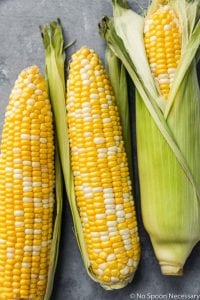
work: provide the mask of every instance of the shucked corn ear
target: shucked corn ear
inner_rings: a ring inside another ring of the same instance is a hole
[[[126,152],[125,152],[119,116],[114,94],[108,76],[97,55],[93,50],[84,47],[72,55],[72,60],[69,67],[69,74],[67,88],[67,116],[71,154],[71,161],[74,178],[75,189],[77,205],[79,210],[86,246],[92,271],[97,280],[103,285],[108,288],[119,288],[131,281],[139,260],[139,248],[137,226],[129,171]]]
[[[152,74],[157,82],[161,93],[165,97],[166,101],[170,92],[170,88],[172,87],[177,67],[180,60],[181,52],[181,38],[182,36],[179,18],[174,9],[168,5],[160,5],[156,11],[146,17],[144,27],[144,41],[147,55]]]
[[[200,203],[200,163],[199,159],[200,147],[200,96],[196,70],[196,65],[199,58],[200,31],[199,12],[199,1],[173,0],[164,1],[154,0],[149,8],[145,18],[135,13],[127,7],[127,2],[123,0],[113,1],[114,19],[104,18],[100,26],[100,31],[107,41],[108,45],[123,63],[136,86],[137,143],[142,210],[144,224],[149,234],[157,257],[161,266],[162,273],[168,275],[181,275],[186,260],[194,246],[200,239],[200,217],[199,213]]]
[[[52,253],[53,217],[55,180],[54,161],[54,145],[52,115],[45,82],[37,66],[33,66],[22,71],[15,83],[6,112],[2,135],[0,162],[0,288],[0,299],[50,299],[44,297],[47,292],[47,283],[50,278],[48,275],[50,262],[50,253],[54,258],[54,253]],[[51,265],[51,272],[54,272]]]
[[[45,48],[47,76],[54,113],[59,147],[66,188],[74,222],[76,236],[87,272],[92,279],[99,282],[105,289],[111,289],[123,287],[132,279],[139,259],[139,245],[136,220],[126,155],[125,153],[118,113],[109,79],[96,54],[85,46],[72,56],[72,61],[70,65],[67,93],[67,115],[66,115],[64,67],[63,37],[60,23],[53,22],[49,25],[42,26],[42,34]]]

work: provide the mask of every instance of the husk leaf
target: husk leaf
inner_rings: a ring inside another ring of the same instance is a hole
[[[56,130],[56,135],[58,142],[58,146],[60,157],[65,186],[71,210],[74,225],[74,229],[77,240],[84,264],[89,275],[94,280],[96,280],[90,267],[89,259],[87,253],[82,230],[81,222],[76,202],[73,177],[70,160],[70,151],[68,135],[67,120],[65,99],[66,93],[64,65],[65,61],[64,44],[64,40],[60,21],[56,22],[52,22],[48,25],[41,26],[41,31],[44,44],[45,52],[46,74],[49,88],[50,98],[53,110]]]
[[[57,147],[57,143],[56,146],[56,151],[55,164],[56,182],[55,191],[56,195],[55,212],[54,226],[53,233],[52,244],[50,256],[50,261],[48,273],[48,277],[46,291],[45,295],[44,300],[49,300],[51,297],[56,269],[58,259],[59,251],[59,247],[61,232],[62,210],[63,185],[62,171],[61,168],[59,155]]]
[[[108,68],[109,76],[115,95],[117,105],[120,117],[120,119],[122,127],[123,138],[127,155],[128,156],[129,168],[132,177],[133,172],[132,167],[132,158],[131,139],[131,135],[130,116],[128,98],[128,92],[127,79],[126,70],[124,66],[121,62],[118,57],[117,58],[111,50],[111,49],[107,48],[106,51],[106,60]]]

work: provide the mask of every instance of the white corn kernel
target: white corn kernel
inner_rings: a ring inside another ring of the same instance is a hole
[[[169,79],[159,79],[159,83],[162,84],[169,84],[169,82],[170,84]]]
[[[155,40],[156,42],[157,38],[156,36],[152,36],[150,39],[150,41],[151,45],[155,45]]]
[[[107,264],[105,263],[103,263],[99,265],[99,267],[101,270],[105,270],[107,266]]]
[[[125,218],[117,218],[117,222],[120,223],[125,222]]]
[[[117,232],[116,230],[111,232],[109,230],[109,235],[110,237],[115,236],[119,235],[118,234],[118,230]]]
[[[93,252],[98,253],[99,253],[103,250],[101,249],[93,249]]]
[[[9,167],[6,167],[6,172],[13,172],[13,168]]]
[[[86,199],[92,199],[93,198],[93,194],[91,193],[85,193],[84,195]]]
[[[32,167],[40,167],[40,163],[38,162],[32,162]]]
[[[109,241],[109,236],[101,236],[101,241],[106,242],[104,241]]]
[[[14,258],[14,253],[7,253],[7,258],[10,259]]]
[[[133,214],[131,213],[126,213],[125,216],[126,219],[131,218],[132,218]]]
[[[171,29],[171,25],[170,24],[166,24],[164,27],[165,32],[166,31]]]
[[[39,229],[35,229],[34,231],[34,235],[40,235],[42,232],[43,231]]]
[[[131,238],[127,239],[123,241],[125,245],[130,245],[131,243],[131,239],[129,239]]]
[[[116,206],[116,210],[119,211],[123,210],[123,205],[121,204],[117,204]]]
[[[124,267],[124,268],[120,270],[120,273],[123,275],[127,275],[129,272],[129,267],[128,266]]]
[[[115,211],[115,206],[116,208],[115,204],[106,204],[105,206],[106,210],[109,209],[114,209]]]
[[[89,60],[87,59],[82,59],[81,62],[82,65],[84,66],[88,64],[89,64]]]
[[[25,229],[25,234],[30,235],[32,235],[34,232],[34,230],[32,229]]]
[[[94,138],[94,143],[97,144],[103,144],[105,142],[105,138],[103,137],[97,137],[99,138]]]
[[[128,244],[130,245],[125,245],[124,247],[127,251],[132,249],[132,244]]]
[[[110,237],[110,233],[113,232],[117,232],[117,227],[115,226],[110,226],[109,228],[108,226],[109,235]]]
[[[21,164],[22,162],[22,160],[18,158],[17,158],[15,159],[14,160],[14,165],[16,163],[17,164]]]
[[[104,203],[107,205],[108,204],[114,204],[114,199],[112,198],[108,199],[104,199]]]
[[[103,276],[103,272],[104,273],[102,269],[98,268],[97,270],[97,274],[101,276],[102,274]]]
[[[34,105],[35,104],[35,100],[31,98],[27,100],[27,104],[30,105]]]
[[[36,89],[35,92],[36,95],[41,95],[42,94],[42,90],[38,89]]]
[[[24,176],[22,174],[14,174],[14,179],[20,179]]]
[[[33,198],[23,197],[23,202],[26,203],[32,203],[33,202]]]
[[[24,246],[24,251],[27,252],[31,252],[32,250],[32,246]]]
[[[120,279],[117,277],[113,277],[112,275],[111,280],[111,282],[115,283],[119,281]]]
[[[31,263],[28,263],[22,262],[22,267],[25,268],[31,268]]]
[[[47,139],[45,138],[40,138],[40,143],[45,144],[43,143],[47,143]]]
[[[42,185],[42,183],[40,182],[33,182],[32,185],[34,187],[41,187]]]
[[[28,86],[29,88],[34,90],[36,88],[35,84],[31,83],[29,83]]]
[[[133,266],[133,260],[129,258],[127,265],[128,266],[130,267]]]
[[[32,135],[30,136],[31,140],[39,140],[41,138],[37,135]]]
[[[41,247],[39,246],[33,246],[33,251],[40,251],[41,249]]]
[[[100,148],[96,151],[98,151],[98,153],[107,153],[107,148]],[[105,189],[102,190],[105,192]]]
[[[103,191],[103,188],[101,187],[97,187],[93,188],[93,190],[94,193],[99,193]]]
[[[115,209],[106,209],[106,213],[107,215],[111,215],[116,213]]]
[[[81,76],[82,80],[90,79],[89,78],[89,77],[87,73],[82,73]]]
[[[108,255],[106,261],[107,259],[107,263],[108,262],[112,261],[116,259],[116,255],[112,253],[113,254]]]
[[[124,211],[120,210],[119,209],[116,213],[117,217],[122,218],[126,215],[125,214]]]
[[[117,222],[115,221],[108,221],[107,224],[108,227],[112,227],[117,225]]]
[[[169,68],[168,71],[169,74],[175,74],[176,70],[175,68]]]
[[[24,211],[22,210],[17,210],[15,211],[14,212],[14,216],[19,217],[19,216],[23,216],[24,215]]]
[[[32,182],[28,181],[27,182],[23,182],[23,187],[31,187],[32,186]]]
[[[24,222],[17,222],[16,220],[15,225],[17,227],[23,227],[24,226]]]
[[[99,237],[99,233],[97,232],[91,232],[91,237]]]
[[[89,86],[91,82],[89,81],[91,80],[83,80],[83,82],[82,82],[84,86]]]
[[[99,95],[97,94],[91,94],[90,97],[90,99],[99,99]]]
[[[122,229],[119,231],[121,235],[124,235],[129,234],[129,229]]]
[[[30,186],[24,186],[23,189],[24,192],[31,192],[32,191],[32,187]]]
[[[102,220],[106,218],[106,214],[96,214],[96,219],[98,220]]]

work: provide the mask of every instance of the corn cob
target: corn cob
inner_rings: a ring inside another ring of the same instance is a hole
[[[54,186],[54,153],[52,116],[50,104],[47,93],[45,82],[37,66],[33,66],[22,71],[17,80],[10,96],[10,99],[5,116],[5,122],[3,129],[1,145],[0,166],[0,299],[44,299],[47,284],[53,224]]]
[[[74,176],[75,188],[78,209],[80,214],[84,237],[91,266],[94,276],[105,288],[119,288],[126,285],[132,278],[137,266],[140,254],[136,219],[127,159],[122,138],[122,131],[115,99],[109,79],[97,55],[93,50],[84,47],[72,55],[69,71],[69,76],[67,84],[67,115],[71,153],[71,163]]]
[[[177,67],[180,60],[181,52],[181,34],[180,23],[175,11],[168,5],[161,5],[154,13],[150,15],[145,19],[144,34],[144,40],[146,51],[148,58],[151,70],[154,77],[157,82],[161,92],[163,96],[167,99],[169,95],[170,89],[173,83]]]
[[[156,256],[160,264],[162,273],[166,275],[182,275],[184,264],[196,243],[200,240],[200,216],[199,212],[200,206],[200,167],[199,163],[200,141],[200,97],[196,66],[199,60],[200,32],[200,19],[199,0],[190,1],[186,0],[153,0],[145,18],[137,14],[127,6],[127,1],[121,0],[113,0],[114,19],[104,17],[100,25],[100,31],[106,40],[108,45],[116,56],[122,61],[136,87],[136,112],[137,146],[141,199],[142,214],[144,225],[150,236]],[[169,85],[161,88],[157,79],[159,73],[164,76],[170,73],[169,67],[173,67],[174,75]],[[167,56],[174,52],[174,62],[167,62]],[[163,32],[163,25],[168,27]],[[149,43],[155,44],[152,49]],[[162,36],[162,42],[158,39]]]

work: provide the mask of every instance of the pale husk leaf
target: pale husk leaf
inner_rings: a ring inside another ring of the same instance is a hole
[[[65,61],[64,42],[61,25],[59,21],[57,22],[51,22],[50,25],[43,25],[41,28],[45,51],[46,73],[49,89],[50,98],[53,110],[54,118],[55,119],[56,135],[58,142],[58,146],[65,186],[70,206],[73,219],[75,233],[84,264],[88,273],[93,280],[96,280],[92,273],[84,239],[81,222],[76,202],[74,187],[73,173],[72,172],[70,158],[70,151],[68,135],[67,120],[65,99],[66,93],[64,65]]]

